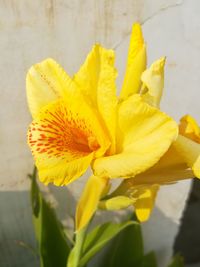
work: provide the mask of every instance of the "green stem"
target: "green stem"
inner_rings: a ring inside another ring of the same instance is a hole
[[[81,257],[83,245],[85,238],[86,234],[87,226],[85,227],[76,233],[76,236],[75,245],[71,251],[68,259],[67,266],[68,267],[78,267]]]

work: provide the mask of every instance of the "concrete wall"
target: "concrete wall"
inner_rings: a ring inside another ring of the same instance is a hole
[[[0,0],[0,6],[0,145],[1,150],[0,157],[1,166],[0,171],[0,266],[38,266],[31,253],[18,247],[15,240],[22,240],[27,243],[34,245],[31,222],[28,193],[29,185],[27,174],[31,171],[33,163],[31,154],[26,144],[26,129],[31,120],[27,107],[25,91],[25,76],[28,68],[33,64],[47,57],[54,57],[71,74],[77,71],[94,42],[99,42],[109,48],[115,47],[117,59],[116,65],[119,71],[118,86],[122,80],[132,22],[138,21],[143,24],[145,38],[148,45],[148,64],[162,55],[167,55],[165,92],[161,108],[178,120],[183,114],[189,112],[200,121],[199,89],[200,79],[200,15],[200,2],[196,0],[123,0],[103,0],[99,1],[91,0],[39,0]],[[144,230],[146,242],[146,249],[156,249],[159,258],[160,266],[164,266],[171,252],[170,248],[178,228],[178,224],[190,185],[189,181],[165,188],[160,192],[155,211],[150,221],[144,225]],[[76,198],[83,182],[74,183],[70,188],[72,195]],[[52,189],[63,202],[65,189]],[[71,208],[69,202],[63,209],[67,207]]]

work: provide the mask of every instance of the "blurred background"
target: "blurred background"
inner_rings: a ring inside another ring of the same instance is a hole
[[[0,0],[0,126],[0,242],[0,267],[37,267],[39,264],[31,249],[35,244],[29,196],[29,180],[26,175],[32,171],[33,165],[32,157],[26,142],[26,131],[31,119],[27,106],[25,88],[25,81],[26,73],[30,66],[48,57],[54,58],[72,75],[77,71],[94,43],[98,42],[108,48],[114,48],[116,52],[116,64],[119,74],[117,81],[119,89],[122,82],[129,40],[132,24],[137,21],[143,25],[143,30],[148,49],[148,65],[161,56],[167,56],[165,79],[165,89],[161,108],[172,116],[178,121],[182,115],[189,113],[200,123],[200,59],[200,0],[194,0],[103,0],[99,1],[91,0]],[[191,181],[185,181],[169,187],[163,187],[158,196],[157,203],[150,221],[143,225],[143,230],[146,250],[156,250],[160,267],[164,267],[169,260],[174,249],[183,253],[187,262],[196,264],[191,266],[200,266],[200,237],[199,233],[200,221],[200,184],[195,180],[190,197]],[[52,195],[58,208],[59,215],[64,221],[67,212],[74,213],[75,203],[86,177],[74,183],[68,189],[51,187],[46,190],[47,194]],[[189,201],[182,220],[182,214],[189,195]],[[99,221],[103,219],[99,215]]]

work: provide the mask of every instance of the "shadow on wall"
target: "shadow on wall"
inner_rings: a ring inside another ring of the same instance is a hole
[[[147,253],[151,251],[155,251],[157,258],[158,266],[160,267],[164,267],[168,265],[173,253],[173,246],[175,237],[178,231],[178,225],[174,222],[162,212],[156,205],[148,221],[142,224],[142,229],[144,241],[144,248],[146,253]]]
[[[24,191],[20,192],[10,192],[0,192],[0,256],[0,267],[23,267],[27,266],[32,267],[39,267],[39,260],[32,250],[36,248],[36,245],[32,221],[29,192]],[[32,248],[24,248],[20,243],[22,242]]]
[[[34,233],[30,203],[30,193],[27,191],[15,192],[0,192],[0,266],[3,267],[35,267],[39,266],[39,258],[34,254],[34,250],[36,250],[36,243]],[[200,261],[200,238],[199,234],[200,216],[200,181],[195,179],[193,186],[191,195],[188,202],[188,206],[185,211],[181,227],[174,246],[175,252],[180,251],[184,256],[187,263],[196,262]],[[143,233],[146,251],[155,250],[159,261],[159,266],[165,266],[172,253],[172,248],[168,245],[173,243],[177,230],[177,225],[168,218],[156,207],[148,223],[143,224]],[[58,188],[54,186],[50,186],[50,190],[59,204],[56,210],[60,219],[65,221],[67,216],[66,215],[74,216],[76,202],[73,196],[67,188]],[[108,220],[114,220],[116,221],[123,218],[128,212],[122,212],[122,214],[110,213],[100,213],[98,212],[93,224],[102,223]],[[93,267],[99,256],[97,255],[92,262]],[[166,231],[170,228],[170,232]]]
[[[40,267],[39,258],[36,252],[36,243],[33,226],[30,199],[30,191],[25,191],[17,192],[13,191],[7,192],[0,192],[0,263],[0,267]],[[49,188],[50,194],[47,195],[47,201],[50,196],[50,201],[56,203],[56,212],[59,218],[63,222],[64,226],[68,225],[73,226],[73,221],[69,219],[75,216],[74,215],[76,204],[76,200],[67,187],[56,187],[51,185]],[[111,212],[106,212],[106,214],[98,213],[93,223],[94,226],[98,223],[102,223],[107,220],[113,220],[113,217],[117,218],[122,217]],[[53,199],[51,198],[53,194]]]
[[[33,226],[32,219],[31,207],[30,202],[30,191],[20,191],[16,192],[10,191],[12,192],[0,192],[0,260],[0,267],[40,267],[39,258],[36,251],[36,243]],[[75,207],[75,201],[72,195],[67,188],[62,188],[50,187],[50,191],[52,191],[55,199],[59,204],[57,209],[56,207],[56,212],[58,213],[58,217],[62,220],[66,220],[66,214],[73,215],[72,210],[74,211]]]

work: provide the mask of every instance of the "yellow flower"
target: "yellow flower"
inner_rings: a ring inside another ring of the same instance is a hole
[[[109,179],[120,177],[124,179],[133,177],[147,170],[157,163],[170,146],[177,136],[178,129],[175,121],[157,108],[150,105],[147,100],[154,90],[153,85],[162,87],[163,83],[158,72],[155,68],[144,71],[146,67],[146,49],[139,24],[134,24],[132,32],[125,77],[120,97],[117,97],[115,81],[117,73],[114,64],[114,51],[106,49],[99,45],[95,45],[78,72],[71,78],[53,59],[48,59],[33,66],[27,74],[27,96],[29,106],[33,119],[28,131],[28,143],[34,156],[40,179],[43,183],[47,184],[51,182],[59,186],[68,184],[78,178],[91,166],[94,174],[89,179],[77,208],[76,220],[77,230],[81,229],[89,220],[96,209],[100,198],[102,198],[109,186]],[[151,80],[152,76],[149,71],[153,73],[155,79]]]

